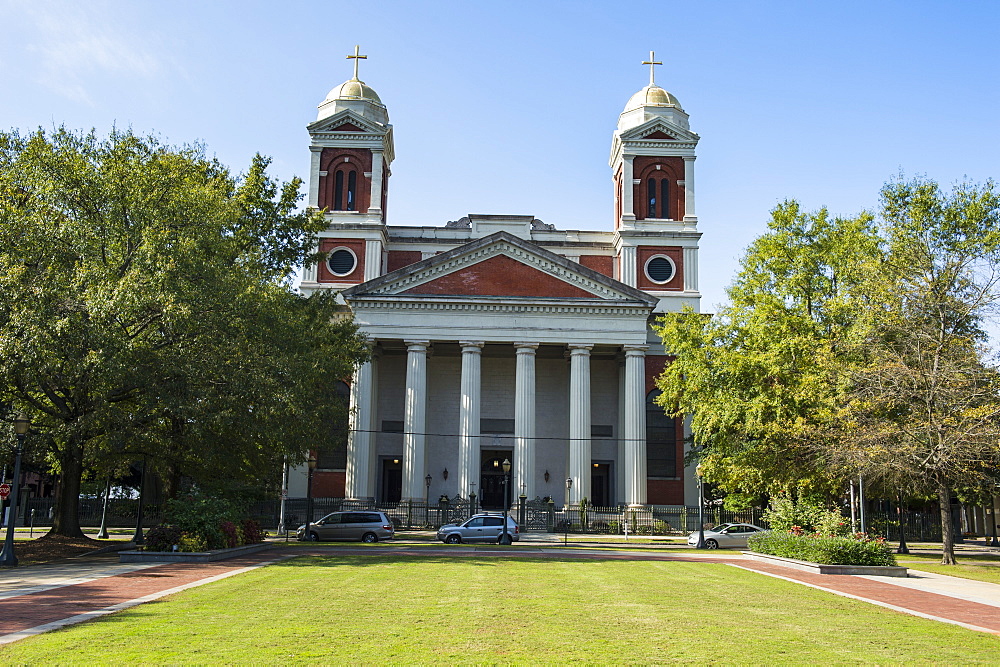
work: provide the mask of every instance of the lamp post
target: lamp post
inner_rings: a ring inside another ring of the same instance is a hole
[[[698,479],[699,497],[698,524],[698,530],[699,536],[696,545],[696,549],[703,549],[707,548],[704,535],[704,507],[705,505],[702,473],[699,465],[696,469],[696,474]]]
[[[143,527],[144,519],[144,498],[145,484],[146,462],[146,457],[144,456],[141,470],[139,490],[139,502],[138,506],[136,527],[132,542],[136,545],[144,545]]]
[[[499,544],[504,545],[509,545],[513,542],[509,534],[507,525],[509,505],[509,475],[511,468],[511,463],[506,457],[502,464],[503,472],[503,503],[504,507],[503,524]]]
[[[102,517],[101,524],[98,535],[98,539],[108,539],[109,535],[107,530],[106,517],[111,485],[111,478],[109,474],[106,485],[103,502]]]
[[[14,567],[19,564],[14,551],[14,534],[16,523],[19,494],[20,471],[24,442],[30,427],[30,420],[21,413],[14,421],[14,427],[17,440],[14,471],[11,494],[8,512],[7,531],[3,549],[0,553],[0,566]]]
[[[429,488],[431,484],[432,480],[432,476],[428,474],[424,477],[425,483],[425,527],[429,522]]]
[[[564,546],[568,544],[568,533],[570,522],[569,508],[571,503],[571,490],[573,481],[571,477],[566,478],[566,517],[564,520]]]
[[[317,461],[310,450],[307,466],[306,515],[304,524],[303,541],[311,541],[311,527],[313,511],[313,501],[312,494],[313,474],[317,464]]]

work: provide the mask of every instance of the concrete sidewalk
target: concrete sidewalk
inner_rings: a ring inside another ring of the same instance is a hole
[[[233,559],[209,563],[121,563],[107,557],[56,564],[28,566],[0,572],[0,645],[19,639],[119,611],[155,599],[296,556],[313,555],[343,556],[456,557],[550,558],[592,560],[643,560],[721,563],[919,616],[1000,635],[1000,585],[911,570],[910,578],[812,574],[750,559],[738,553],[722,551],[697,551],[657,547],[631,548],[599,548],[585,544],[558,545],[550,541],[532,540],[510,547],[431,544],[405,541],[369,546],[275,545],[272,549]]]

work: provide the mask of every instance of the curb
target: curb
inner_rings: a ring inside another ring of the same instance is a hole
[[[746,551],[742,551],[743,555],[747,556],[756,561],[772,563],[777,565],[818,574],[839,575],[864,575],[871,576],[908,577],[907,568],[900,566],[835,565],[811,562]]]
[[[204,552],[158,552],[136,551],[123,551],[119,553],[119,562],[124,563],[150,562],[171,563],[198,563],[213,562],[258,552],[272,547],[268,542],[227,549],[222,549]]]

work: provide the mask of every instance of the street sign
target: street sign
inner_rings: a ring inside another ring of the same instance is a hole
[[[5,500],[9,497],[11,490],[11,485],[6,483],[0,485],[0,500]]]

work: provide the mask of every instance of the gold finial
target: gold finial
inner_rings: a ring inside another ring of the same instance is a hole
[[[360,59],[367,59],[367,55],[359,55],[360,46],[356,44],[354,54],[346,56],[347,59],[354,59],[354,71],[353,80],[359,80],[358,75],[358,67]]]
[[[654,66],[658,65],[662,65],[663,63],[655,60],[654,51],[650,50],[649,61],[643,61],[642,64],[650,66],[650,86],[655,85],[654,80]]]

